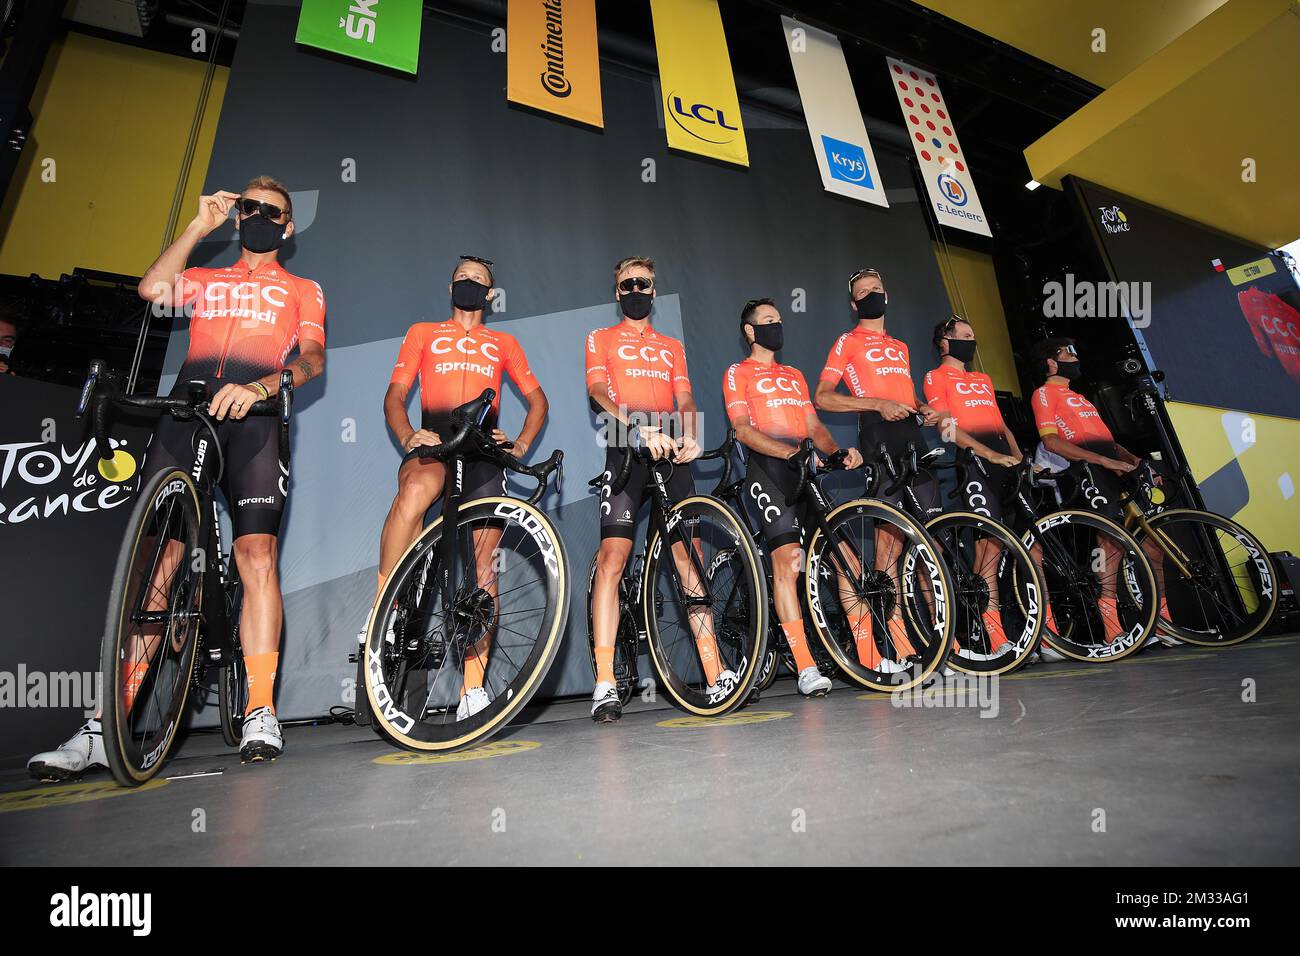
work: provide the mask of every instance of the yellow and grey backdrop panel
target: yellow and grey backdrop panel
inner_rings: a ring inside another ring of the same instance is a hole
[[[954,313],[961,315],[971,323],[979,346],[975,367],[990,376],[996,388],[1020,396],[1019,380],[992,259],[989,255],[955,246],[932,244]],[[926,356],[927,369],[938,363],[936,357],[932,354]],[[914,372],[923,364],[913,359]],[[946,317],[936,316],[935,323]]]
[[[1255,414],[1200,405],[1172,402],[1166,406],[1194,476],[1209,508],[1237,520],[1260,538],[1270,551],[1285,550],[1300,554],[1300,501],[1295,497],[1300,478],[1300,420]]]
[[[52,45],[32,101],[33,129],[14,181],[0,209],[0,273],[55,278],[78,267],[139,276],[159,253],[207,64],[71,32]],[[216,67],[185,190],[176,231],[182,229],[195,214],[230,70]]]

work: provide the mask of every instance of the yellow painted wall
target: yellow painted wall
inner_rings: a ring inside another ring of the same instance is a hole
[[[206,64],[71,32],[52,46],[32,102],[33,128],[14,182],[0,207],[0,273],[54,277],[80,267],[134,275],[142,274],[159,252]],[[229,70],[219,66],[214,76],[177,227],[181,228],[193,217],[206,171]],[[54,182],[42,181],[46,160],[54,160]]]
[[[943,247],[932,243],[953,311],[970,321],[979,344],[975,367],[992,377],[995,388],[1020,396],[1019,381],[992,259],[990,255],[954,246]]]
[[[1207,406],[1171,402],[1166,406],[1196,481],[1202,482],[1236,458],[1249,489],[1249,502],[1232,517],[1259,537],[1271,551],[1286,550],[1300,554],[1300,420],[1244,413]],[[1243,416],[1254,429],[1253,442],[1243,432]],[[1248,445],[1239,453],[1235,451],[1230,431],[1239,446]]]

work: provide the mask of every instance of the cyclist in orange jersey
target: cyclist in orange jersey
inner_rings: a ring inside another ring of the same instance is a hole
[[[523,459],[546,421],[548,401],[515,337],[483,325],[485,313],[495,293],[491,261],[463,255],[450,277],[451,317],[445,321],[414,324],[406,334],[383,402],[387,424],[406,454],[398,471],[398,490],[382,528],[376,600],[395,564],[422,532],[425,514],[442,493],[447,468],[441,461],[418,457],[418,447],[436,445],[454,435],[450,412],[492,388],[497,392],[485,424],[497,442],[509,443],[511,453]],[[457,720],[475,715],[492,701],[484,686],[493,637],[490,630],[466,654]],[[505,494],[505,471],[492,462],[469,460],[465,462],[463,500]],[[473,531],[477,581],[496,601],[498,584],[493,560],[503,531],[489,527]],[[519,435],[512,440],[496,426],[503,375],[509,375],[529,407]],[[409,390],[419,378],[421,423],[418,429],[411,426],[407,410]],[[365,642],[364,626],[357,639]]]
[[[853,412],[858,414],[859,444],[868,463],[873,463],[881,443],[900,464],[909,443],[924,451],[926,445],[919,424],[936,425],[940,415],[928,405],[917,400],[907,345],[885,332],[885,315],[888,297],[879,271],[863,268],[849,279],[849,304],[856,321],[854,329],[840,336],[832,347],[813,398],[818,409],[830,412]],[[892,653],[878,661],[870,614],[850,616],[861,664],[888,673],[903,671],[918,657],[908,637],[900,600],[895,602],[887,627]],[[882,525],[875,534],[875,568],[890,571],[897,593],[902,594],[897,561],[905,542],[898,530]],[[923,472],[912,486],[927,517],[941,512],[939,486],[933,477]],[[899,507],[904,491],[883,495],[883,487],[890,479],[876,466],[868,493]],[[847,383],[850,395],[836,391],[841,380]]]
[[[771,298],[747,301],[741,313],[741,330],[750,346],[750,357],[730,367],[723,378],[725,408],[740,443],[747,449],[746,493],[753,504],[768,548],[773,580],[773,599],[779,621],[798,669],[797,682],[799,693],[811,697],[825,696],[831,689],[831,680],[821,674],[808,647],[802,611],[797,592],[799,553],[806,523],[800,519],[799,506],[786,503],[799,484],[799,475],[785,463],[803,439],[811,436],[818,451],[832,455],[840,449],[814,410],[806,380],[798,369],[776,362],[776,354],[784,344],[782,317]],[[863,462],[857,449],[849,449],[844,465],[855,468]]]
[[[239,627],[249,690],[239,753],[246,763],[274,759],[283,751],[283,735],[275,715],[274,692],[283,615],[278,570],[278,537],[288,489],[288,469],[279,457],[278,422],[272,417],[246,417],[249,407],[277,391],[282,368],[291,372],[296,387],[319,375],[325,367],[325,304],[322,290],[316,282],[292,275],[279,260],[279,250],[294,231],[292,200],[286,186],[267,176],[258,176],[237,193],[222,191],[200,197],[198,213],[176,240],[148,268],[138,286],[139,294],[158,310],[176,314],[192,303],[188,351],[172,395],[183,395],[193,379],[205,382],[212,396],[208,410],[218,422],[217,435],[226,464],[220,490],[229,507],[233,527],[232,562],[244,588]],[[31,775],[46,781],[73,779],[91,768],[106,766],[98,715],[55,751],[35,755],[28,764]],[[164,415],[157,424],[140,474],[144,483],[164,468],[193,462],[193,427]],[[185,267],[196,246],[233,214],[241,248],[239,259],[229,266],[213,268]],[[182,543],[175,540],[164,550],[145,611],[164,610],[166,587],[185,552]],[[148,674],[149,642],[158,638],[160,625],[148,624],[139,629],[145,651],[123,667],[128,705]]]
[[[597,673],[591,716],[598,722],[614,722],[622,716],[613,668],[618,612],[618,586],[632,548],[638,514],[645,500],[650,467],[634,461],[626,486],[615,496],[611,485],[632,445],[646,449],[655,461],[669,461],[673,467],[666,484],[670,500],[678,501],[695,493],[689,464],[702,452],[697,440],[697,409],[689,381],[683,344],[654,330],[651,323],[656,281],[654,260],[644,257],[627,257],[615,265],[615,293],[623,318],[619,324],[590,332],[586,341],[586,380],[589,399],[599,418],[607,454],[600,494],[600,544],[591,607]],[[739,677],[721,665],[711,621],[692,614],[690,621],[710,694],[729,692]],[[674,558],[688,588],[692,565],[674,549]]]
[[[1049,338],[1036,346],[1032,354],[1044,383],[1035,391],[1031,403],[1042,444],[1050,452],[1071,463],[1070,471],[1077,477],[1079,494],[1093,511],[1122,525],[1124,519],[1120,478],[1140,466],[1143,460],[1117,442],[1095,406],[1070,386],[1080,378],[1081,368],[1072,338]],[[1098,604],[1107,641],[1114,641],[1124,633],[1118,614],[1115,581],[1113,575],[1104,582]],[[1167,602],[1163,594],[1163,554],[1151,540],[1143,547],[1153,566],[1160,598],[1160,616],[1169,619]],[[1119,567],[1121,555],[1110,537],[1099,536],[1098,541],[1107,567]],[[1052,661],[1066,659],[1045,646],[1041,656]]]

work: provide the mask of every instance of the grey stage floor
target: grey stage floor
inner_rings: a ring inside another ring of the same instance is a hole
[[[484,751],[441,762],[410,761],[361,728],[333,726],[289,730],[286,755],[273,764],[242,767],[213,735],[193,735],[165,771],[177,777],[146,790],[118,791],[102,773],[74,787],[39,787],[14,771],[0,775],[0,861],[10,864],[462,864],[466,863],[775,864],[1295,864],[1300,861],[1300,648],[1294,635],[1218,650],[1150,649],[1128,663],[1038,665],[1001,682],[995,718],[970,707],[909,708],[838,685],[826,700],[804,701],[782,680],[735,723],[688,727],[662,726],[680,715],[662,705],[639,704],[618,726],[594,726],[581,703],[552,704],[497,737]]]

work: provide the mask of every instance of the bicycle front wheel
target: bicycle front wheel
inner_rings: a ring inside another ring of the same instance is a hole
[[[668,542],[655,530],[648,543],[642,583],[641,605],[652,661],[662,689],[679,709],[700,716],[720,716],[747,702],[766,653],[769,605],[764,573],[750,535],[738,517],[722,501],[706,496],[692,496],[676,504],[668,513]],[[723,682],[717,678],[729,671],[736,679]]]
[[[164,764],[184,715],[199,640],[205,566],[200,545],[201,518],[199,493],[188,472],[175,469],[160,472],[141,489],[120,549],[109,600],[100,658],[103,691],[102,712],[103,740],[108,764],[115,779],[124,786],[138,786],[150,780]]]
[[[569,605],[570,579],[568,560],[558,533],[546,515],[528,502],[508,497],[484,497],[461,505],[455,530],[459,572],[455,581],[444,581],[441,544],[448,527],[441,517],[432,522],[399,560],[388,579],[368,623],[364,652],[364,683],[376,733],[399,746],[416,751],[448,752],[482,742],[505,726],[530,700],[553,662],[562,638]],[[487,698],[466,693],[480,686]],[[482,709],[468,706],[477,697]]]
[[[901,511],[876,499],[859,499],[843,503],[826,516],[827,533],[819,526],[808,540],[802,575],[804,595],[816,635],[844,678],[872,690],[891,691],[909,688],[927,679],[948,657],[953,635],[952,586],[950,574],[930,533]]]
[[[1245,528],[1225,517],[1213,513],[1190,509],[1174,509],[1158,514],[1147,520],[1155,539],[1140,529],[1135,538],[1150,552],[1152,543],[1162,562],[1163,592],[1168,608],[1168,618],[1161,614],[1157,627],[1184,642],[1202,646],[1224,646],[1239,643],[1253,637],[1269,623],[1278,603],[1277,576],[1266,547]]]

